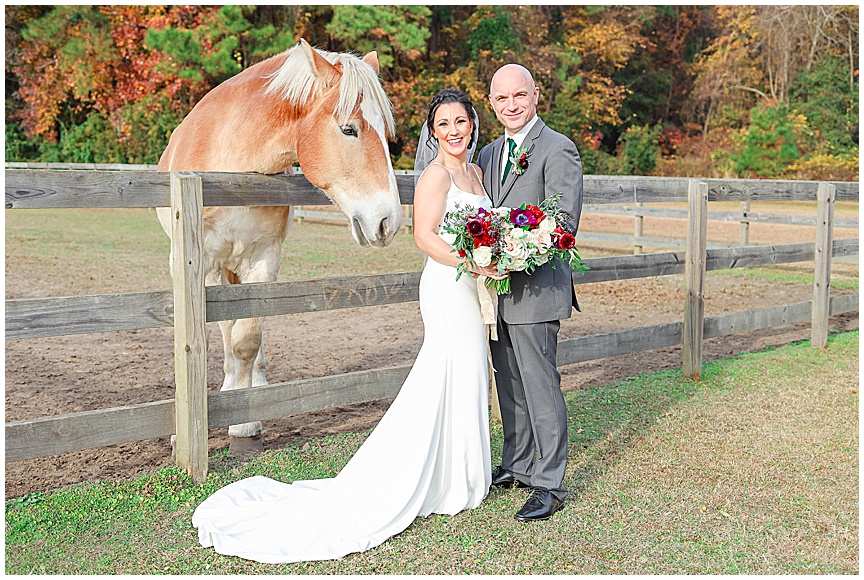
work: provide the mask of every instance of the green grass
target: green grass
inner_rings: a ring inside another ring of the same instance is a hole
[[[237,479],[259,474],[286,481],[333,476],[365,439],[365,434],[349,434],[312,441],[308,447],[269,451],[246,462],[216,454],[207,483],[196,487],[179,471],[170,467],[137,479],[99,482],[6,501],[6,572],[11,574],[150,573],[193,574],[275,573],[282,574],[638,574],[858,574],[858,331],[832,335],[826,353],[804,342],[703,365],[703,381],[684,380],[677,371],[640,375],[615,384],[567,393],[571,444],[566,484],[572,491],[565,509],[548,522],[525,525],[512,518],[527,496],[523,490],[493,490],[479,508],[453,517],[433,516],[415,521],[407,530],[373,550],[334,561],[281,565],[265,565],[220,555],[199,546],[190,519],[196,505],[215,490]],[[493,453],[501,449],[501,428],[493,424]]]

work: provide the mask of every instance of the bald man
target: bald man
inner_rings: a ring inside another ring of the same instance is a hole
[[[561,319],[569,318],[574,307],[578,309],[569,266],[559,260],[536,268],[531,275],[520,272],[511,273],[511,293],[500,296],[497,322],[498,340],[490,342],[504,432],[502,463],[492,473],[492,485],[505,488],[528,487],[533,489],[531,496],[515,516],[520,521],[547,520],[562,507],[567,491],[563,484],[567,458],[567,414],[556,363],[557,339]],[[495,207],[517,207],[523,204],[537,204],[560,192],[559,207],[570,216],[569,228],[576,233],[581,212],[583,175],[580,154],[570,139],[546,126],[536,113],[540,90],[529,71],[520,65],[509,64],[500,68],[491,79],[489,99],[505,133],[480,151],[478,162],[484,173],[484,184]],[[524,152],[527,156],[527,167],[516,162]]]

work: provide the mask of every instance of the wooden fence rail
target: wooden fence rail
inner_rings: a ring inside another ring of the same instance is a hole
[[[708,211],[708,221],[716,221],[758,223],[766,223],[780,225],[793,225],[816,226],[816,217],[808,215],[746,212],[746,216],[742,218],[742,212],[724,211]],[[640,206],[602,206],[591,205],[583,207],[583,214],[621,215],[632,217],[647,217],[687,219],[687,210],[671,208],[659,208]],[[856,218],[835,218],[834,228],[848,228],[857,229],[860,221]]]
[[[211,322],[256,316],[270,316],[417,301],[420,271],[412,272],[224,286],[206,286],[206,321]],[[173,325],[172,291],[146,292],[6,300],[5,334],[8,340],[164,327]],[[573,277],[574,285],[677,274],[684,273],[684,252],[670,252],[585,259],[591,270]],[[797,243],[772,246],[753,246],[707,250],[706,270],[745,268],[792,263],[815,260],[814,243]],[[858,238],[833,240],[832,257],[858,255]]]
[[[276,384],[242,390],[208,393],[208,428],[214,428],[250,421],[271,419],[396,396],[411,366],[398,366]],[[134,405],[6,423],[6,461],[16,461],[159,437],[167,437],[175,433],[174,403],[173,399]],[[557,364],[561,366],[682,344],[682,322],[663,324],[559,340]],[[704,338],[708,339],[806,321],[811,317],[811,301],[796,303],[710,317],[704,320]],[[855,293],[830,298],[830,316],[857,311],[859,294]]]
[[[170,207],[169,173],[148,170],[123,172],[117,171],[10,169],[5,172],[6,209],[132,207]],[[249,173],[200,172],[205,206],[282,205],[331,205],[326,196],[301,175],[264,175]],[[584,176],[584,204],[612,204],[646,202],[681,202],[687,200],[688,178],[678,178],[617,176]],[[817,182],[703,179],[708,185],[708,201],[816,201]],[[407,205],[413,203],[414,184],[412,174],[396,175],[401,202]],[[858,201],[858,182],[831,182],[836,188],[836,200]]]
[[[765,223],[775,225],[785,225],[816,226],[817,221],[815,216],[795,214],[763,213],[721,211],[708,211],[708,221],[714,221],[744,223]],[[642,205],[625,206],[603,205],[595,203],[583,206],[582,214],[609,215],[617,215],[637,218],[646,217],[680,219],[687,219],[687,210],[671,208],[655,208]],[[295,210],[295,217],[332,221],[347,222],[347,218],[337,211],[313,210],[306,209],[301,206]],[[859,229],[859,218],[835,218],[833,227],[838,228]],[[637,238],[642,237],[641,233],[633,236]]]
[[[6,461],[12,461],[107,445],[177,434],[179,463],[199,482],[207,476],[206,428],[279,417],[396,395],[410,367],[405,366],[359,372],[229,392],[207,393],[201,342],[206,321],[416,301],[419,272],[205,288],[200,281],[200,208],[206,205],[324,205],[330,202],[302,176],[211,173],[192,174],[155,172],[148,169],[134,171],[10,169],[6,171],[6,208],[175,206],[177,221],[171,247],[176,257],[186,252],[187,259],[175,260],[174,291],[13,300],[6,301],[6,338],[15,339],[175,325],[176,396],[171,400],[6,424]],[[559,344],[558,365],[680,344],[688,334],[701,339],[812,319],[858,310],[858,294],[835,297],[814,289],[814,301],[705,318],[695,308],[687,324],[679,322],[562,340]],[[817,260],[823,287],[825,270],[830,273],[830,257],[858,254],[858,239],[832,241],[830,234],[813,243],[700,250],[696,244],[686,252],[631,255],[587,260],[592,270],[573,279],[576,284],[683,273],[690,262],[688,287],[696,287],[707,270]],[[607,176],[585,176],[586,204],[688,200],[687,190],[698,191],[701,219],[708,215],[705,204],[710,200],[816,200],[833,208],[833,199],[858,199],[858,184],[737,180],[701,180]],[[403,204],[413,201],[413,176],[406,174],[397,177]],[[701,347],[690,347],[688,364],[694,373],[701,367]],[[817,221],[830,232],[834,214],[821,210]],[[703,236],[694,222],[692,240]],[[825,190],[834,192],[825,203]]]

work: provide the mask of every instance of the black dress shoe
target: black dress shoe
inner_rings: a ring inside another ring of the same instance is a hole
[[[515,487],[520,488],[525,488],[529,486],[520,481],[510,472],[504,469],[500,465],[493,472],[491,481],[492,487],[511,488]]]
[[[563,507],[563,502],[557,498],[548,490],[541,488],[534,488],[532,495],[520,510],[515,514],[515,518],[520,521],[539,521],[549,519],[552,515]]]

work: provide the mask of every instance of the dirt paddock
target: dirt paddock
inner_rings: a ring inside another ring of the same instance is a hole
[[[6,422],[169,399],[173,397],[172,328],[8,341],[5,353],[5,410]],[[265,326],[265,351],[268,361],[268,379],[274,383],[411,363],[422,343],[422,325],[417,302],[403,304],[281,316],[267,319]],[[583,312],[562,323],[560,339],[682,320],[684,299],[682,275],[580,285],[577,289]],[[151,440],[5,464],[6,499],[89,480],[134,476],[170,464],[170,447],[167,439]],[[708,316],[813,299],[811,285],[797,281],[779,281],[728,273],[708,273],[705,295],[705,312]],[[390,404],[390,399],[263,422],[265,450],[279,448],[323,436],[346,432],[363,432],[372,429]],[[644,372],[681,368],[681,347],[671,347],[562,367],[562,389],[569,391],[607,384]],[[803,323],[705,341],[704,360],[711,360],[809,338],[810,323]],[[207,324],[211,339],[208,354],[208,387],[215,392],[222,385],[221,342],[217,324]],[[831,317],[830,330],[858,329],[858,312]],[[210,431],[210,453],[227,448],[227,427]],[[838,271],[857,279],[857,264],[835,264]],[[7,287],[7,296],[30,296],[18,281],[16,288]],[[813,264],[788,265],[793,272],[806,276]],[[780,229],[770,235],[774,243],[789,243],[798,239],[779,239]],[[857,291],[832,289],[834,295]],[[598,225],[594,231],[614,231]],[[625,247],[613,253],[627,253]]]

